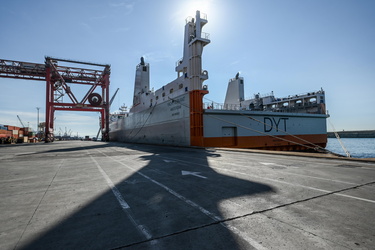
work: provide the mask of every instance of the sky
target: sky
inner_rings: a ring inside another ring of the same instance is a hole
[[[194,17],[196,9],[207,15],[208,24],[204,26],[203,31],[210,34],[211,43],[203,49],[203,69],[208,71],[209,78],[205,83],[210,93],[205,97],[219,103],[224,102],[228,82],[238,71],[245,81],[245,97],[252,98],[255,93],[267,94],[273,91],[277,98],[324,89],[326,94],[326,106],[335,130],[374,130],[375,124],[375,0],[316,0],[312,1],[288,0],[279,1],[273,0],[112,0],[14,0],[0,2],[0,59],[44,63],[45,56],[92,62],[111,65],[110,96],[120,88],[111,108],[112,113],[122,105],[131,106],[136,66],[142,56],[150,66],[150,84],[155,90],[176,79],[175,64],[182,56],[185,19],[189,16]],[[35,129],[37,121],[37,107],[40,107],[40,122],[45,120],[45,82],[4,78],[0,78],[0,124],[21,126],[17,114],[25,124]],[[69,132],[73,135],[86,136],[96,136],[99,128],[99,113],[55,111],[55,134]],[[331,124],[327,123],[327,131],[333,131]]]

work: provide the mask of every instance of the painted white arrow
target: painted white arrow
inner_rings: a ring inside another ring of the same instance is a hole
[[[182,169],[181,174],[184,175],[192,175],[197,177],[206,179],[207,177],[200,175],[199,176],[200,172],[183,171]]]

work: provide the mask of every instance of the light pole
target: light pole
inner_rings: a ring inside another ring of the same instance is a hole
[[[40,107],[36,107],[37,111],[37,136],[39,140],[39,134],[40,130],[39,123],[39,113]]]

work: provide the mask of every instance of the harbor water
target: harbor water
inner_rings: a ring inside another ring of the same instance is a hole
[[[375,158],[375,138],[341,138],[341,141],[345,147],[352,157],[357,158]],[[341,154],[342,155],[346,155],[345,152],[339,142],[336,138],[328,138],[328,141],[326,149],[335,153]]]

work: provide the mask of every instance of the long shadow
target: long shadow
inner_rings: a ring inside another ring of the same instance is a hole
[[[23,249],[120,249],[124,248],[135,249],[250,249],[252,247],[223,223],[227,219],[231,217],[234,210],[237,215],[241,215],[246,208],[242,207],[240,197],[245,200],[252,199],[254,195],[273,191],[270,186],[221,174],[209,167],[208,159],[212,157],[220,158],[220,156],[209,151],[167,147],[157,147],[145,145],[130,145],[135,150],[133,157],[137,157],[137,164],[127,159],[122,150],[111,150],[112,146],[129,148],[128,144],[110,143],[94,146],[84,147],[84,149],[107,149],[107,156],[97,152],[96,158],[104,170],[110,175],[112,169],[123,169],[124,174],[132,168],[139,170],[117,184],[116,187],[130,208],[121,208],[117,199],[110,189],[60,222],[43,234],[37,236],[26,245],[19,247]],[[234,208],[228,209],[228,199]],[[145,164],[141,169],[136,165],[141,163]],[[82,150],[82,148],[76,148],[69,151]],[[102,163],[108,161],[107,166]],[[38,212],[43,211],[42,206]]]

